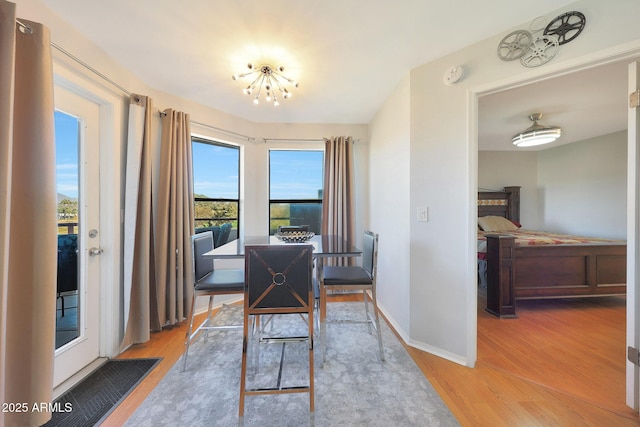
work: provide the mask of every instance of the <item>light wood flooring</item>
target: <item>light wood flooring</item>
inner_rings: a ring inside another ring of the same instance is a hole
[[[531,301],[518,303],[519,319],[499,320],[484,311],[484,299],[480,297],[478,303],[478,359],[475,369],[468,368],[416,349],[405,346],[416,363],[459,421],[462,426],[640,426],[639,416],[625,405],[625,299],[619,297],[586,299]],[[186,324],[153,334],[149,343],[134,346],[122,354],[121,358],[163,357],[162,361],[107,419],[102,426],[121,426],[182,354]],[[341,296],[335,298],[342,300],[353,297]]]

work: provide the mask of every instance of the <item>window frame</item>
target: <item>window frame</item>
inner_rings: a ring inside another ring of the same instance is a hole
[[[271,183],[272,173],[271,153],[287,151],[292,152],[315,152],[322,153],[322,159],[321,163],[322,175],[321,183],[322,187],[320,189],[324,195],[325,154],[326,156],[325,150],[320,148],[310,148],[306,149],[300,148],[270,148],[268,151],[268,204],[268,225],[269,235],[273,235],[277,230],[272,230],[271,225],[272,221],[271,208],[273,204],[279,204],[300,205],[305,204],[310,205],[317,204],[320,208],[320,221],[319,226],[321,229],[322,223],[322,216],[323,198],[295,199],[290,198],[282,199],[276,199],[272,198],[272,190]],[[318,233],[321,231],[318,228]]]

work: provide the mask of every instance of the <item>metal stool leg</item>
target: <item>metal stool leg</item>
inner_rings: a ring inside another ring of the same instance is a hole
[[[383,346],[382,341],[380,325],[379,318],[379,312],[377,304],[375,286],[372,290],[372,297],[375,315],[375,328],[377,332],[377,335],[381,361],[385,361]]]

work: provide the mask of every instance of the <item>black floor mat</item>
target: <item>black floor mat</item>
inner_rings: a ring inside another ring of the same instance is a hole
[[[67,426],[71,427],[94,426],[103,420],[137,385],[153,368],[162,359],[158,358],[149,358],[145,359],[118,359],[110,360],[88,376],[71,389],[59,397],[54,403],[54,410],[51,420],[43,426]]]

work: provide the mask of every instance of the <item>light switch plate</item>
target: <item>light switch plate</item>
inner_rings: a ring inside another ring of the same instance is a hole
[[[420,222],[428,222],[428,207],[418,207],[417,210],[417,221]]]

